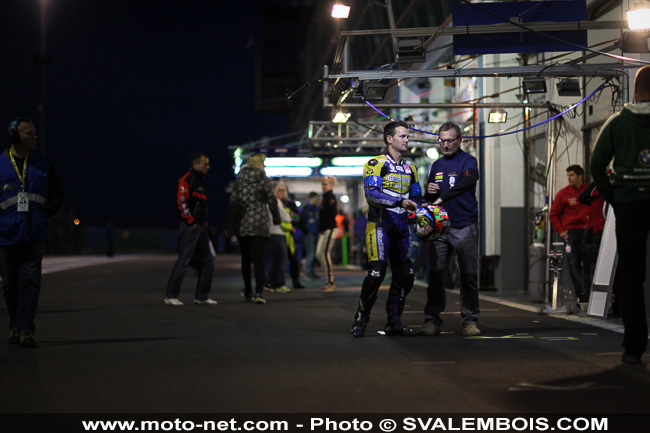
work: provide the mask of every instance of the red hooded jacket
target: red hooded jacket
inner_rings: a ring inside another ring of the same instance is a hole
[[[566,230],[575,229],[584,229],[587,223],[588,217],[589,207],[579,202],[578,198],[583,191],[587,188],[587,185],[583,182],[580,188],[576,188],[569,185],[557,192],[549,214],[549,219],[553,226],[553,229],[559,234]]]

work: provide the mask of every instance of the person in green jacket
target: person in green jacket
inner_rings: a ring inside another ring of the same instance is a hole
[[[650,231],[650,66],[645,66],[638,70],[635,80],[634,103],[627,103],[620,112],[613,115],[608,119],[601,130],[594,149],[590,167],[593,180],[602,197],[613,206],[616,219],[616,235],[619,269],[621,277],[621,313],[625,329],[624,333],[622,362],[628,364],[639,364],[647,346],[648,332],[645,308],[644,289],[646,266],[647,236]],[[608,168],[613,159],[613,175],[608,174]]]

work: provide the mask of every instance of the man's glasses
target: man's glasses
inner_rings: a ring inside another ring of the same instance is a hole
[[[456,141],[460,137],[455,137],[457,138],[449,139],[438,139],[438,142],[442,144],[445,143],[450,144]]]

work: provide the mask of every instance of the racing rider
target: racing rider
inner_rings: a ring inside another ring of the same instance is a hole
[[[385,277],[388,259],[391,263],[392,277],[386,307],[388,322],[384,329],[385,335],[418,335],[411,329],[401,323],[401,315],[406,297],[414,284],[414,274],[411,264],[411,236],[408,222],[406,221],[407,211],[415,211],[423,200],[421,188],[418,180],[416,167],[411,163],[402,159],[408,148],[409,138],[408,125],[405,121],[389,122],[384,128],[383,135],[388,151],[369,160],[364,166],[364,182],[365,196],[369,204],[368,220],[366,228],[366,242],[368,254],[368,273],[363,282],[359,303],[351,331],[355,337],[363,337],[379,288]]]

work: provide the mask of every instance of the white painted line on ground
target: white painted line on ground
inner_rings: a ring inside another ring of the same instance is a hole
[[[547,385],[541,384],[521,383],[508,389],[510,391],[571,391],[594,390],[622,389],[624,387],[600,386],[594,386],[596,382],[584,382],[586,383],[571,385]]]
[[[110,263],[114,263],[132,260],[146,256],[143,254],[139,255],[134,255],[116,256],[112,258],[104,256],[84,256],[62,257],[48,257],[44,258],[42,266],[42,274],[48,274],[68,270]]]
[[[603,320],[589,317],[584,317],[573,315],[559,315],[551,314],[550,317],[572,321],[586,324],[617,333],[623,334],[624,330],[622,325],[607,322]],[[537,307],[526,305],[481,294],[480,295],[480,299],[499,304],[535,313],[537,314]]]

